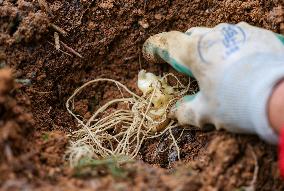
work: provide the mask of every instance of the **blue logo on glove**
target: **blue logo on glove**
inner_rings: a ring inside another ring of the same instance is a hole
[[[217,56],[218,56],[218,60],[224,60],[236,52],[239,51],[240,47],[244,44],[246,40],[246,36],[244,31],[243,30],[243,29],[235,25],[226,24],[222,25],[214,31],[213,32],[209,32],[203,35],[200,39],[198,43],[198,49],[199,55],[202,61],[209,64],[211,59]]]

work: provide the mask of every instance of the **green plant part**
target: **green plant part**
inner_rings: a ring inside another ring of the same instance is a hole
[[[124,161],[124,163],[130,163],[134,161],[132,159],[131,161],[128,157],[122,156],[116,158],[115,157],[105,158],[106,159],[97,160],[90,158],[83,158],[79,160],[79,162],[75,168],[76,174],[76,176],[84,176],[84,173],[87,171],[83,171],[87,168],[90,168],[91,171],[97,171],[96,173],[98,174],[98,171],[104,171],[106,174],[110,174],[114,177],[119,178],[125,178],[128,174],[127,170],[121,167],[122,164],[121,161]]]
[[[30,79],[15,79],[16,82],[22,84],[26,86],[30,86],[32,82],[31,81]]]
[[[49,134],[48,133],[44,133],[42,136],[42,138],[44,141],[48,141],[49,137]]]
[[[19,44],[22,40],[22,37],[18,35],[15,35],[15,43]]]
[[[0,60],[0,69],[7,67],[6,66],[6,62],[4,60]]]

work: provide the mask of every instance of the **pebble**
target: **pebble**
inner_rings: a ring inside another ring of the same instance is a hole
[[[149,25],[147,21],[143,19],[143,20],[138,21],[139,25],[143,28],[145,29],[150,27],[149,26]]]

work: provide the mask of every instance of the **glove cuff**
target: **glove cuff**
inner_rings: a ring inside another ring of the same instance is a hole
[[[284,78],[284,56],[259,53],[243,58],[225,69],[224,76],[219,91],[220,98],[219,102],[222,103],[219,111],[231,111],[229,114],[218,112],[224,120],[225,122],[236,124],[236,128],[232,126],[229,130],[237,132],[255,133],[259,135],[261,138],[270,143],[276,144],[278,141],[278,135],[274,132],[269,123],[267,106],[269,99],[274,87],[280,80]],[[223,105],[224,100],[229,100],[224,104]]]

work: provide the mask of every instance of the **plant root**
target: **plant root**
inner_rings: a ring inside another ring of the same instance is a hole
[[[248,147],[251,152],[255,162],[254,173],[253,172],[253,177],[249,185],[249,186],[242,187],[242,190],[247,191],[255,191],[256,189],[256,185],[259,169],[259,167],[257,157],[255,152],[254,151],[252,146],[250,145],[248,145]]]
[[[173,120],[169,119],[167,115],[172,105],[189,91],[189,83],[187,87],[181,83],[173,74],[168,74],[160,78],[167,81],[170,76],[176,80],[176,85],[173,87],[174,91],[173,96],[167,104],[164,114],[158,118],[153,118],[149,111],[154,108],[152,101],[156,91],[159,91],[159,83],[155,84],[151,93],[146,95],[140,96],[132,92],[124,85],[117,81],[111,79],[101,78],[90,81],[86,83],[74,91],[73,95],[66,101],[66,107],[68,111],[76,120],[80,129],[71,133],[70,135],[71,139],[69,147],[66,154],[72,167],[76,167],[79,163],[80,159],[85,158],[89,158],[97,160],[102,160],[109,157],[124,158],[120,156],[126,156],[131,159],[134,159],[137,155],[144,141],[148,139],[159,137],[169,131],[173,143],[170,147],[175,146],[178,154],[178,158],[180,159],[180,153],[177,142],[172,133],[172,128],[177,127],[177,123]],[[74,113],[74,104],[76,96],[84,89],[88,86],[98,82],[111,82],[115,84],[122,95],[122,98],[117,98],[110,101],[105,104],[96,111],[93,114],[88,120],[79,115]],[[122,104],[126,106],[126,109],[118,109],[111,112],[107,109],[116,104]],[[125,98],[122,89],[130,95],[130,97]]]

